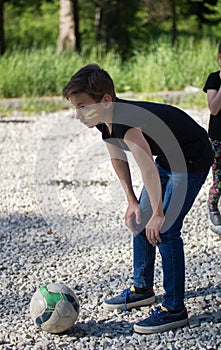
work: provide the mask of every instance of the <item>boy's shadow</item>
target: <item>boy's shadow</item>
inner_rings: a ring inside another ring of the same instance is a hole
[[[185,294],[185,298],[187,299],[195,297],[195,298],[199,296],[205,296],[213,294],[217,294],[215,293],[219,292],[221,296],[221,284],[215,286],[211,284],[207,287],[203,287],[199,288],[196,290],[187,290]]]
[[[216,323],[220,323],[221,321],[221,310],[211,312],[207,311],[194,315],[189,318],[189,326],[193,328],[194,327],[200,326],[201,323],[211,323],[209,322]],[[188,299],[194,298],[210,296],[218,294],[221,298],[221,285],[217,285],[215,286],[211,284],[207,287],[198,288],[197,290],[187,290],[186,293],[185,298]],[[208,303],[209,305],[209,300]],[[217,303],[218,305],[218,300]]]

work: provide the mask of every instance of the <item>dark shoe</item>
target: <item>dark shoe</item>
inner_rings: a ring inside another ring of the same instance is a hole
[[[148,289],[145,293],[142,294],[136,293],[135,288],[134,286],[131,287],[125,290],[118,296],[117,296],[105,301],[103,304],[104,309],[109,310],[107,311],[112,311],[116,309],[127,310],[134,307],[138,307],[148,305],[154,302],[155,300],[155,296],[154,292],[152,288]]]
[[[134,325],[134,330],[139,333],[147,334],[167,331],[168,330],[186,325],[188,321],[188,316],[186,308],[181,312],[176,314],[172,313],[169,313],[167,309],[163,306],[159,306],[152,312],[151,316],[142,321],[141,321]]]
[[[216,226],[221,226],[221,216],[219,211],[218,210],[216,211],[209,211],[210,217],[210,219],[213,225]]]

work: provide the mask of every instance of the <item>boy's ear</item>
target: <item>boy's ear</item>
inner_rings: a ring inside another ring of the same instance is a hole
[[[103,97],[101,101],[103,103],[104,103],[106,108],[109,108],[110,107],[112,102],[113,102],[113,100],[110,94],[106,93]]]

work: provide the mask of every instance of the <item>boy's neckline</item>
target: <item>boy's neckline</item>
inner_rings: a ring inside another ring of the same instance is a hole
[[[112,123],[105,123],[106,129],[109,135],[109,137],[112,133]]]

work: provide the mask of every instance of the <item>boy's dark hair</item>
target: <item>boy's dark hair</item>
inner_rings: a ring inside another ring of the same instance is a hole
[[[114,85],[113,81],[109,74],[105,70],[101,69],[99,65],[95,64],[90,64],[85,66],[78,71],[72,76],[70,80],[64,88],[63,91],[63,96],[65,99],[69,99],[70,95],[79,93],[84,92],[91,96],[96,102],[100,102],[103,96],[107,93],[112,96],[114,102],[116,97]]]

